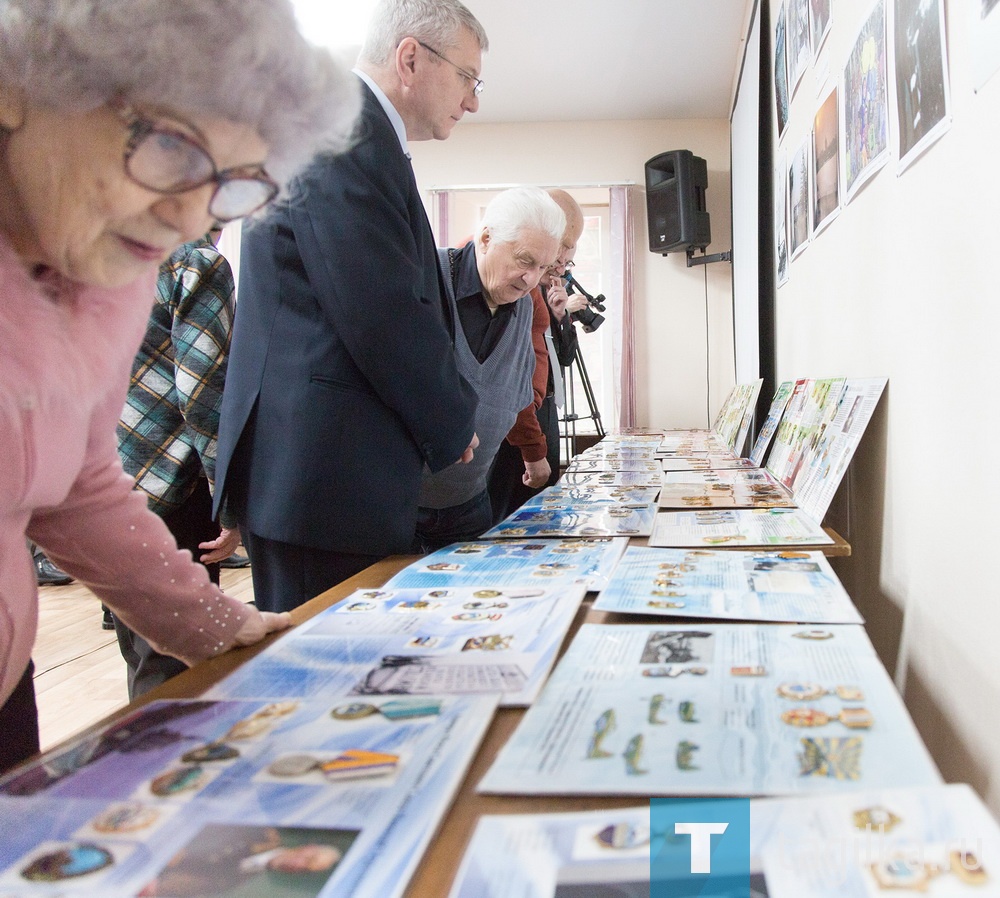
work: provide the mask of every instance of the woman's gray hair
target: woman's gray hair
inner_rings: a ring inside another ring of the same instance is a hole
[[[479,230],[488,229],[492,242],[509,243],[515,241],[523,230],[541,231],[558,241],[562,240],[566,227],[566,217],[562,210],[545,190],[535,187],[515,187],[501,192],[491,200],[484,211]]]
[[[0,83],[22,89],[29,103],[86,112],[116,98],[176,112],[215,116],[251,126],[268,145],[267,171],[282,186],[319,152],[340,152],[349,146],[361,101],[359,83],[330,53],[310,44],[300,33],[290,0],[0,0]]]
[[[488,38],[484,29],[474,15],[458,0],[381,0],[373,12],[359,59],[380,67],[388,64],[400,42],[407,37],[412,37],[442,52],[457,46],[462,29],[467,29],[476,39],[483,54],[489,50]]]

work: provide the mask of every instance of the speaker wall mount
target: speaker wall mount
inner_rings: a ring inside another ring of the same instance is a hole
[[[688,150],[675,150],[659,154],[645,163],[647,214],[650,251],[664,255],[684,250],[688,267],[720,261],[731,261],[731,252],[706,255],[705,250],[711,240],[710,221],[705,202],[705,192],[707,188],[707,165],[705,160]],[[695,256],[695,249],[701,250],[701,255]]]

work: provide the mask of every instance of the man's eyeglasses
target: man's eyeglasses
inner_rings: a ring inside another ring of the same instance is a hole
[[[257,166],[240,166],[219,171],[207,151],[184,133],[159,124],[138,114],[128,106],[112,105],[113,109],[130,131],[124,154],[124,170],[134,182],[148,189],[167,194],[181,193],[215,182],[216,186],[208,205],[208,211],[218,222],[223,223],[247,216],[271,202],[279,192],[278,185]]]
[[[473,94],[478,97],[482,92],[484,88],[484,81],[454,63],[441,53],[418,39],[417,43],[422,47],[441,59],[451,65],[469,82],[473,84]]]

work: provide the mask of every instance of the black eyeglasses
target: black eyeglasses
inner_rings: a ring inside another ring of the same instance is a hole
[[[130,131],[124,154],[124,165],[127,175],[140,186],[166,194],[182,193],[215,182],[216,188],[208,204],[208,212],[219,222],[223,223],[247,216],[271,202],[279,192],[279,186],[258,166],[239,166],[219,171],[207,151],[184,133],[161,125],[138,114],[128,106],[111,104],[112,108]]]
[[[482,92],[484,88],[484,81],[460,67],[438,51],[419,40],[416,42],[422,47],[441,59],[451,65],[469,82],[473,84],[473,94],[478,97]]]

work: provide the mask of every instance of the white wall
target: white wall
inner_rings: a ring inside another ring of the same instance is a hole
[[[997,279],[1000,197],[997,163],[1000,140],[1000,76],[995,76],[978,95],[972,90],[969,2],[948,3],[947,35],[954,121],[950,131],[899,177],[894,158],[790,266],[790,280],[777,293],[778,378],[809,375],[887,375],[888,390],[851,469],[848,535],[855,553],[837,568],[867,621],[869,632],[887,666],[894,672],[921,733],[948,781],[969,781],[1000,812],[1000,666],[996,662],[1000,620],[1000,588],[993,563],[999,534],[996,449],[1000,432],[996,399],[1000,326]],[[841,71],[870,0],[836,0],[831,38],[793,97],[788,131],[782,142],[789,154],[808,131],[819,101],[816,71]],[[780,4],[771,0],[772,23]]]
[[[645,160],[666,150],[688,149],[707,160],[709,172],[707,199],[713,238],[709,253],[731,248],[729,126],[724,120],[536,124],[460,124],[448,141],[411,143],[414,168],[421,189],[460,185],[537,184],[546,186],[634,182],[638,187],[635,220],[636,266],[637,424],[682,427],[706,427],[706,276],[711,340],[711,414],[713,418],[732,386],[731,271],[728,262],[686,269],[683,253],[664,257],[649,253],[643,185]]]

